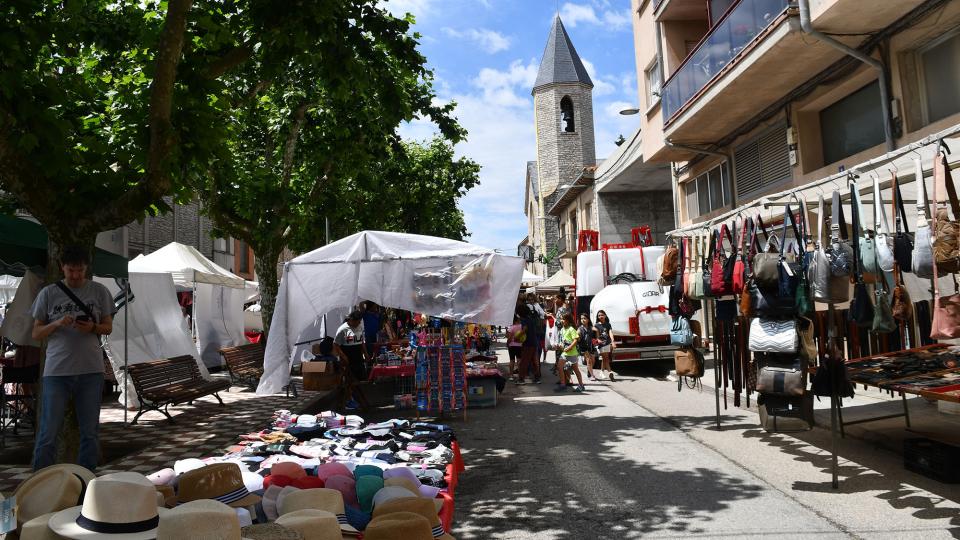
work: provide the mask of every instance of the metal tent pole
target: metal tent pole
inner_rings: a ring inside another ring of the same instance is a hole
[[[129,292],[129,274],[124,287],[124,359],[123,382],[124,408],[124,424],[128,423],[128,385],[127,381],[128,357],[128,341],[129,337],[128,330]]]
[[[839,488],[838,471],[838,438],[839,410],[837,381],[835,377],[831,377],[831,396],[830,400],[831,408],[831,448],[832,460],[831,464],[832,474],[832,486],[835,490]],[[835,327],[835,307],[833,301],[828,304],[828,339],[829,347],[827,348],[828,354],[832,356],[832,351],[837,349],[837,337]],[[831,358],[830,362],[838,360],[837,358]]]

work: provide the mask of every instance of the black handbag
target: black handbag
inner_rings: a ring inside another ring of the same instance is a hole
[[[718,233],[715,229],[710,236],[710,246],[707,255],[704,259],[702,265],[702,282],[703,292],[702,296],[705,298],[713,296],[712,289],[711,280],[713,265],[713,261],[715,253],[716,238]]]
[[[784,216],[783,231],[782,239],[780,247],[780,252],[778,270],[778,288],[780,296],[795,298],[802,274],[802,265],[799,261],[799,256],[792,253],[787,247],[787,224],[789,222],[797,240],[797,246],[803,242],[802,236],[792,213],[790,205],[787,204]]]
[[[872,328],[874,318],[874,308],[871,296],[863,280],[862,263],[860,259],[859,246],[853,248],[853,270],[855,278],[854,293],[850,305],[848,315],[849,320],[862,328]],[[859,238],[860,228],[858,212],[853,211],[853,238]],[[855,183],[851,183],[850,189],[851,193],[851,204],[855,205],[859,196],[858,189]]]
[[[914,241],[907,224],[902,195],[897,177],[893,174],[894,219],[895,223],[894,250],[894,256],[895,260],[899,266],[901,272],[912,272],[911,268],[914,245]]]
[[[831,272],[834,276],[851,276],[853,266],[853,250],[847,237],[846,225],[839,191],[834,191],[832,197],[831,240],[830,245],[825,251],[830,264]]]
[[[750,280],[748,287],[751,299],[752,309],[753,315],[763,317],[780,319],[792,317],[796,315],[796,303],[794,297],[786,297],[779,295],[777,290],[769,290],[763,289],[757,286],[754,280]]]

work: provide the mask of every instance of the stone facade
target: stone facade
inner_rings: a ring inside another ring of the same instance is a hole
[[[573,184],[587,166],[592,166],[596,163],[595,151],[591,87],[580,83],[555,83],[534,90],[534,97],[537,143],[537,172],[540,194],[540,216],[544,216],[540,244],[543,248],[543,254],[555,253],[560,232],[556,220],[546,215],[546,210],[552,207],[563,191],[560,187]],[[565,132],[561,125],[560,102],[567,95],[573,102],[575,132]],[[552,275],[561,267],[559,259],[553,258],[548,265],[548,273]]]
[[[142,222],[135,222],[128,225],[128,255],[132,260],[137,254],[154,252],[171,242],[176,242],[195,247],[206,257],[214,259],[215,252],[211,220],[205,216],[201,215],[199,199],[186,204],[173,204],[169,197],[164,200],[172,206],[172,211],[156,217],[145,217]]]
[[[596,200],[596,209],[598,218],[600,242],[608,244],[619,243],[627,243],[631,241],[630,234],[632,228],[647,225],[653,229],[655,243],[662,246],[665,242],[665,233],[675,228],[675,219],[672,200],[672,193],[669,189],[660,191],[628,192],[598,192]]]

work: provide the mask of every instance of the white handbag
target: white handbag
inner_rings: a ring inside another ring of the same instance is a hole
[[[921,162],[917,158],[915,165],[917,172],[917,208],[918,218],[911,264],[912,271],[918,278],[933,278],[933,260],[931,231],[928,213],[927,195],[924,182]]]
[[[826,230],[824,224],[825,201],[821,194],[818,205],[818,213],[817,236],[814,250],[811,255],[807,271],[807,277],[812,297],[817,302],[830,303],[828,302],[841,303],[849,300],[849,280],[847,276],[837,276],[832,271],[829,258],[825,250],[830,244],[830,239],[825,234]]]
[[[798,335],[796,322],[794,319],[778,320],[755,318],[751,322],[749,340],[749,350],[756,352],[783,353],[796,353],[798,345]]]
[[[892,272],[894,264],[895,258],[892,246],[892,238],[889,234],[889,225],[887,220],[886,213],[883,208],[878,176],[874,175],[874,219],[877,233],[875,237],[876,253],[877,263],[882,271],[888,273]]]

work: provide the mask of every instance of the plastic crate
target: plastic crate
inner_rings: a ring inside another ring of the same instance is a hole
[[[960,447],[925,438],[911,438],[904,440],[904,465],[906,469],[944,483],[955,484],[960,482],[960,462],[956,459],[960,454]]]

